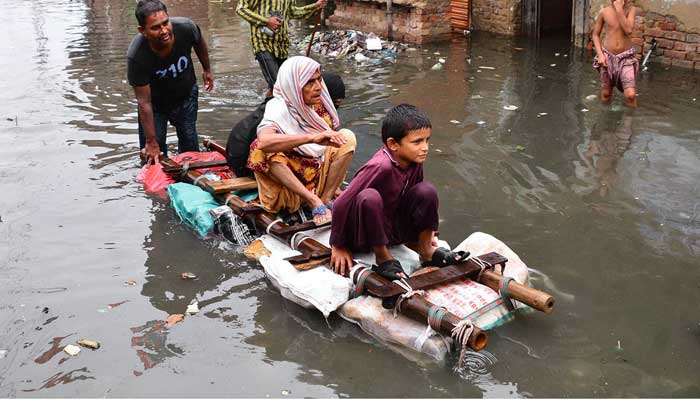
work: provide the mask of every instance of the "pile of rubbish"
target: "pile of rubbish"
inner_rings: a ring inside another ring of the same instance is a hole
[[[354,58],[356,62],[361,62],[365,61],[377,63],[385,60],[395,61],[399,52],[407,51],[408,45],[398,42],[382,40],[379,36],[371,32],[369,33],[353,30],[333,30],[329,31],[317,32],[314,37],[311,49],[313,53],[320,54],[324,56],[336,58]],[[309,35],[295,44],[306,52],[312,35]]]

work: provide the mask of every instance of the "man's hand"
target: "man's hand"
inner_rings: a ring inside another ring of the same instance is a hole
[[[276,31],[281,27],[282,21],[279,17],[275,16],[270,16],[267,22],[268,29],[269,28],[274,31]]]
[[[312,143],[318,144],[326,146],[340,147],[346,143],[345,136],[341,133],[331,130],[326,131],[312,136]]]
[[[332,246],[331,251],[331,258],[330,265],[333,271],[343,276],[347,276],[349,273],[353,265],[352,253],[348,250],[344,248]]]
[[[603,67],[607,68],[607,62],[606,58],[604,54],[598,54],[596,58],[600,66]]]
[[[210,92],[213,90],[214,86],[214,78],[213,73],[209,70],[205,70],[203,73],[203,78],[205,91]]]
[[[623,11],[625,2],[624,0],[614,0],[613,4],[614,8],[618,11]]]
[[[318,0],[315,4],[318,9],[322,9],[326,7],[327,3],[327,0]]]
[[[161,153],[160,148],[157,142],[149,142],[147,141],[145,146],[146,164],[156,164],[160,162],[160,157]]]

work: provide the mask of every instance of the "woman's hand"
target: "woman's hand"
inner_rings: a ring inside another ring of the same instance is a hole
[[[327,146],[340,147],[348,141],[345,138],[344,134],[331,130],[327,130],[327,131],[313,135],[311,138],[311,142],[317,144]]]

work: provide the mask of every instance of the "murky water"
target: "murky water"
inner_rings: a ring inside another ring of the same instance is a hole
[[[504,239],[535,270],[534,284],[558,296],[557,310],[551,315],[531,314],[493,332],[487,353],[472,358],[464,371],[408,361],[335,317],[327,323],[320,315],[284,301],[267,282],[261,270],[231,247],[212,240],[201,240],[180,224],[165,201],[146,195],[135,179],[138,169],[135,101],[125,75],[125,51],[135,30],[132,1],[3,0],[0,34],[0,183],[0,395],[23,397],[221,397],[477,397],[700,396],[697,371],[700,367],[700,205],[698,185],[700,181],[700,80],[697,74],[653,67],[639,78],[639,110],[628,112],[619,97],[608,107],[586,97],[597,93],[597,80],[588,56],[555,39],[535,43],[480,34],[402,54],[396,63],[361,67],[342,61],[326,62],[327,68],[344,74],[349,95],[340,117],[358,134],[360,147],[352,169],[362,164],[379,146],[378,122],[390,105],[410,101],[429,111],[434,124],[434,140],[426,174],[441,191],[442,236],[454,245],[477,229]],[[259,102],[264,84],[250,50],[246,23],[233,15],[233,3],[186,0],[170,3],[171,15],[190,16],[200,24],[209,40],[217,89],[200,97],[199,129],[202,135],[224,141],[231,126]],[[192,298],[199,298],[202,311],[167,331],[161,323],[169,314],[181,313]],[[99,340],[103,348],[70,358],[59,349],[83,337]],[[438,55],[448,60],[441,71],[430,70]],[[197,272],[199,281],[181,281],[180,272]]]

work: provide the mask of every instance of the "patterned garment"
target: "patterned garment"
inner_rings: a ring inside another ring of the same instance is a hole
[[[288,57],[289,38],[288,35],[288,21],[291,19],[300,19],[308,17],[318,10],[315,4],[299,7],[295,5],[295,0],[238,0],[236,11],[238,15],[250,24],[250,35],[254,54],[263,51],[268,51],[278,58],[283,59]],[[279,30],[272,36],[266,35],[261,29],[267,25],[268,18],[273,11],[280,12],[283,16],[283,21]]]
[[[602,87],[612,90],[613,87],[617,87],[621,92],[628,88],[636,88],[636,78],[639,68],[639,62],[636,57],[636,52],[633,47],[617,55],[613,54],[604,47],[602,49],[606,59],[607,68],[600,65],[596,57],[594,60],[593,67],[600,72]]]

